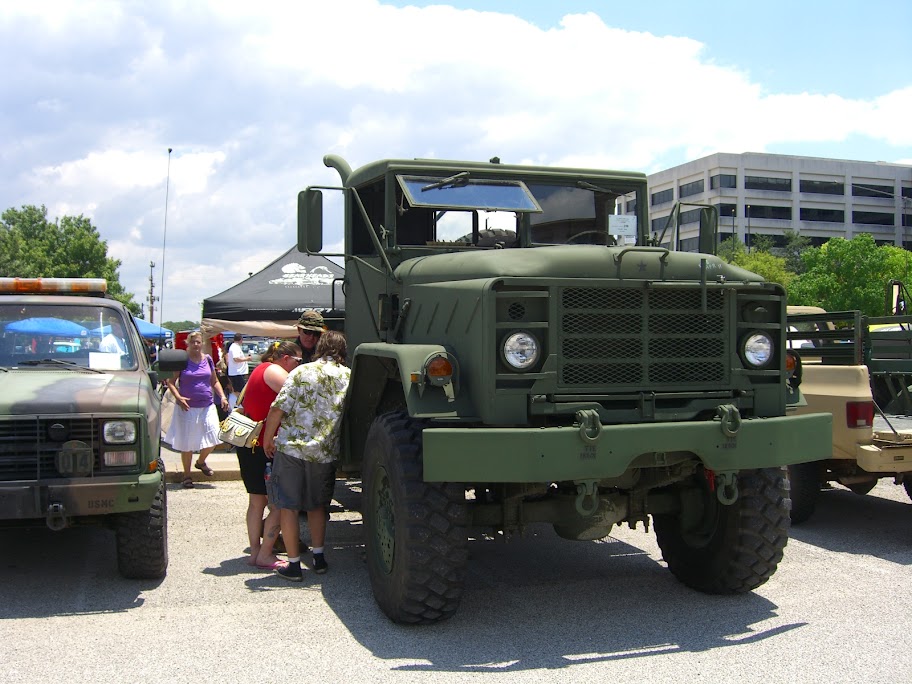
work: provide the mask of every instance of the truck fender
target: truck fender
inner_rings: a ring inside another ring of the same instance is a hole
[[[370,426],[377,415],[391,411],[404,409],[414,418],[451,418],[476,419],[469,395],[455,377],[451,392],[452,400],[447,395],[446,389],[412,377],[416,374],[422,376],[425,362],[436,355],[453,356],[444,346],[435,344],[407,344],[363,343],[355,349],[352,359],[352,372],[344,424],[343,455],[343,470],[359,469],[365,439]],[[454,365],[454,374],[458,372],[458,360]]]

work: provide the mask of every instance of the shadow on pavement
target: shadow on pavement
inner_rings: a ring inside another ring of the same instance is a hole
[[[912,505],[872,494],[862,496],[845,489],[836,487],[821,492],[814,512],[808,521],[792,527],[790,535],[793,539],[832,551],[872,556],[903,565],[912,565]]]
[[[127,580],[118,575],[114,535],[112,531],[102,527],[72,527],[57,533],[42,527],[26,529],[0,529],[0,548],[8,550],[15,549],[15,553],[6,553],[0,564],[0,579],[3,598],[0,602],[0,619],[28,618],[98,613],[119,612],[140,607],[145,602],[140,593],[159,586],[163,580]]]
[[[320,586],[325,600],[356,639],[375,656],[389,661],[407,661],[390,665],[396,671],[499,672],[563,668],[576,663],[606,661],[685,651],[707,651],[761,641],[801,627],[805,623],[758,625],[777,617],[777,606],[757,593],[732,596],[706,596],[679,584],[663,565],[635,546],[611,538],[597,542],[573,542],[560,539],[548,525],[530,525],[525,536],[506,543],[479,536],[470,540],[468,574],[461,607],[452,619],[433,626],[398,626],[391,624],[373,601],[359,526],[332,520],[328,534],[331,572],[321,577],[305,575],[304,585],[312,590]]]

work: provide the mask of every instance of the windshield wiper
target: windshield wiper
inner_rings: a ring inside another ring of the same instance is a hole
[[[586,189],[601,193],[610,195],[614,197],[619,197],[622,195],[616,192],[585,181],[577,181],[577,186],[583,189]]]
[[[467,183],[469,178],[469,172],[465,171],[435,182],[422,187],[421,190],[422,192],[433,189],[441,188],[453,185],[463,185]]]
[[[46,359],[25,360],[17,362],[19,366],[34,366],[47,364],[54,365],[61,365],[69,368],[73,368],[81,370],[85,370],[97,373],[103,373],[100,369],[86,367],[72,362],[53,358],[44,358]]]

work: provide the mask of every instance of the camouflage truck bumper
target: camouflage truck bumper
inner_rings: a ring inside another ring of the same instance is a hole
[[[719,472],[789,465],[829,458],[832,452],[832,415],[824,413],[770,418],[745,419],[737,426],[716,421],[601,426],[597,433],[585,427],[517,428],[431,428],[423,430],[424,480],[430,482],[553,482],[618,477],[632,467],[663,467],[669,453],[692,453],[710,469]]]
[[[66,480],[57,485],[52,482],[39,484],[28,482],[16,482],[0,483],[0,520],[45,519],[52,515],[57,519],[78,516],[95,516],[115,513],[148,510],[162,482],[163,473],[158,472],[138,476],[134,475],[117,478]]]

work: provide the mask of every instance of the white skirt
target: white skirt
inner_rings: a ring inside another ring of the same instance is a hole
[[[222,442],[218,436],[219,427],[217,411],[215,405],[211,404],[206,407],[196,408],[191,407],[188,411],[184,411],[176,405],[170,426],[164,439],[175,451],[186,452],[198,452],[202,449],[216,446]]]

